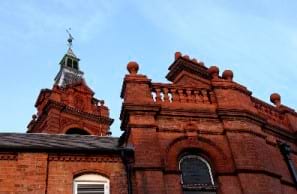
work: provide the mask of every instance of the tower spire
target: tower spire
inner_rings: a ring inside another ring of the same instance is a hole
[[[42,89],[35,105],[37,108],[37,115],[33,116],[31,121],[28,126],[28,133],[39,133],[72,134],[79,134],[83,135],[87,134],[96,135],[110,135],[109,128],[113,121],[109,116],[109,111],[108,107],[104,105],[104,101],[95,98],[92,89],[87,84],[79,67],[79,63],[80,59],[73,53],[72,49],[73,37],[69,29],[66,30],[69,36],[67,40],[68,44],[68,50],[64,55],[60,62],[60,69],[55,78],[55,81],[52,89]]]
[[[70,32],[71,28],[65,30],[68,34],[68,40],[67,38],[68,45],[68,49],[66,53],[63,57],[60,62],[60,70],[55,79],[55,84],[59,86],[64,87],[70,84],[73,84],[79,82],[83,80],[83,73],[79,68],[79,63],[80,59],[75,55],[72,49],[72,44],[74,39],[71,33]]]

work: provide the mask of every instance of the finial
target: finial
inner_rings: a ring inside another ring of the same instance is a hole
[[[232,81],[233,79],[233,74],[232,70],[225,70],[222,75],[223,78],[229,81]]]
[[[33,113],[32,118],[34,121],[37,119],[37,115],[35,114],[34,115]]]
[[[131,75],[136,75],[138,71],[139,67],[138,63],[133,61],[130,61],[127,66],[127,69]]]
[[[204,62],[202,61],[198,61],[198,64],[202,65],[200,66],[205,66]]]
[[[176,53],[175,51],[175,60],[182,56],[181,52],[177,51]]]
[[[271,102],[278,107],[281,105],[281,96],[277,93],[273,93],[272,95],[271,93],[270,100]]]
[[[190,60],[190,59],[189,55],[184,55],[183,58]]]
[[[67,29],[66,30],[67,34],[68,32],[69,37],[67,41],[68,43],[68,47],[71,48],[72,46],[72,42],[74,39],[70,32],[71,30],[71,28]]]
[[[195,57],[194,59],[193,57],[192,62],[197,63],[198,63],[198,61]]]
[[[214,65],[214,66],[209,67],[208,72],[212,77],[213,79],[217,79],[219,75],[219,68],[218,67]]]

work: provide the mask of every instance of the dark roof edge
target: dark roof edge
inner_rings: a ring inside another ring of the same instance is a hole
[[[0,152],[44,152],[67,153],[84,153],[101,154],[110,153],[119,154],[123,152],[133,152],[133,148],[127,147],[122,147],[119,143],[119,138],[117,137],[104,136],[88,135],[75,135],[57,134],[35,133],[0,133]]]
[[[89,153],[96,154],[105,154],[110,153],[117,154],[121,154],[122,152],[126,152],[130,153],[134,152],[134,150],[130,148],[126,148],[120,147],[116,149],[100,148],[94,149],[84,148],[86,149],[80,148],[78,149],[74,147],[71,149],[52,148],[48,148],[26,147],[15,147],[11,146],[13,147],[0,147],[0,152],[29,152],[38,153],[42,152],[51,153],[78,153],[85,154],[83,153],[91,154]]]

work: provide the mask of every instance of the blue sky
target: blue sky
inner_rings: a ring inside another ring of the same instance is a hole
[[[100,0],[59,0],[44,1],[20,0],[2,0],[0,4],[0,65],[1,73],[0,80],[2,86],[0,96],[0,132],[25,132],[28,123],[35,112],[34,104],[41,88],[51,88],[55,76],[59,69],[58,63],[67,49],[66,41],[67,37],[65,30],[71,26],[74,39],[73,50],[81,60],[80,67],[84,71],[86,80],[89,85],[96,93],[96,97],[104,100],[111,110],[111,116],[115,121],[111,128],[115,137],[120,135],[119,124],[119,116],[121,104],[120,93],[123,78],[126,73],[126,65],[128,61],[135,60],[140,64],[140,73],[145,74],[156,82],[166,82],[167,67],[173,62],[174,51],[180,51],[205,62],[206,66],[217,64],[220,68],[220,72],[226,69],[231,69],[234,73],[234,80],[246,86],[253,91],[253,95],[269,103],[270,93],[277,92],[281,94],[283,104],[297,109],[297,92],[296,88],[297,78],[297,1],[257,0],[244,1],[232,0],[188,0],[184,1],[172,0],[149,0],[145,1],[127,0]]]

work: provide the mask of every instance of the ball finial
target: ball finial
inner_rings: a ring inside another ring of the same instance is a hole
[[[277,107],[281,105],[281,97],[278,93],[274,93],[270,95],[270,100],[273,104],[277,106]]]
[[[182,53],[178,51],[176,52],[175,53],[175,60],[182,56]]]
[[[127,66],[127,68],[128,72],[132,75],[136,75],[139,69],[139,66],[137,62],[131,61],[130,61]]]
[[[213,78],[218,78],[219,74],[219,68],[216,66],[211,66],[210,68],[209,66],[208,72],[212,77]]]
[[[232,81],[233,79],[233,74],[232,70],[225,70],[222,75],[223,78],[229,81]]]
[[[199,61],[198,63],[202,66],[206,66],[205,65],[203,61]]]
[[[197,63],[198,63],[198,61],[195,57],[194,59],[193,57],[192,62]]]
[[[190,59],[189,55],[185,55],[182,57],[188,60],[190,60]]]
[[[37,119],[37,115],[35,114],[34,115],[33,113],[32,118],[34,121]]]

